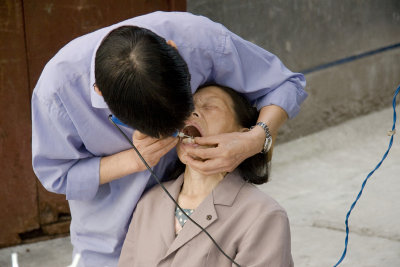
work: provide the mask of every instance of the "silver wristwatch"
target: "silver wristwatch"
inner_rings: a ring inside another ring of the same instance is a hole
[[[266,137],[263,148],[261,152],[261,153],[266,154],[270,149],[272,145],[272,137],[269,130],[268,126],[263,122],[257,122],[256,125],[251,127],[251,129],[255,127],[257,124],[258,126],[262,127],[266,135]]]

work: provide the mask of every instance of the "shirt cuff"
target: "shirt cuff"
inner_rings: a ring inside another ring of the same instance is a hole
[[[99,179],[100,157],[93,157],[89,158],[81,159],[68,171],[67,183],[66,196],[67,200],[79,200],[83,201],[92,200],[95,196],[98,190],[99,186]]]
[[[275,105],[280,107],[284,109],[287,113],[290,119],[295,117],[299,113],[300,109],[300,105],[304,102],[308,95],[303,89],[296,86],[296,84],[290,81],[286,81],[277,88],[265,95],[261,97],[256,100],[255,105],[259,111],[263,106]]]

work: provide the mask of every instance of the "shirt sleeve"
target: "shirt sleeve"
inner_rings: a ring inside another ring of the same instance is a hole
[[[269,213],[260,215],[247,232],[243,240],[239,246],[235,261],[242,266],[251,267],[276,266],[285,267],[293,267],[293,262],[291,252],[290,228],[286,213],[282,210],[277,210]]]
[[[100,157],[96,157],[86,150],[84,145],[79,137],[78,133],[61,102],[57,99],[56,95],[51,99],[42,100],[34,92],[32,98],[32,161],[34,172],[44,186],[48,191],[61,194],[65,194],[68,200],[89,200],[93,199],[97,192],[99,185],[99,175]]]
[[[279,106],[285,110],[290,118],[295,117],[299,112],[301,103],[306,99],[307,95],[304,89],[306,83],[304,75],[300,73],[293,73],[285,67],[278,57],[256,45],[226,30],[224,49],[216,63],[214,78],[215,82],[233,88],[242,93],[259,109],[268,105],[275,105]]]

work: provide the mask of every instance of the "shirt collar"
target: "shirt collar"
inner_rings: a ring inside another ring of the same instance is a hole
[[[237,169],[232,172],[227,174],[215,188],[212,192],[214,200],[214,205],[219,205],[232,206],[238,194],[243,186],[246,182],[241,176]]]

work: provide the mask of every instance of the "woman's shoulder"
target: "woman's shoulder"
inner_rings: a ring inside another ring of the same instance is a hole
[[[142,196],[140,200],[142,201],[143,200],[150,198],[157,198],[163,195],[161,194],[164,193],[160,184],[156,184],[150,189],[145,192]],[[173,183],[173,181],[170,181],[162,183],[164,187],[165,186],[169,186],[168,185]]]
[[[156,203],[155,201],[162,199],[166,193],[165,193],[160,184],[157,184],[143,194],[138,202],[138,207],[144,205]],[[169,188],[171,187],[175,180],[173,180],[166,182],[162,183],[164,187]]]
[[[262,212],[263,214],[270,213],[274,213],[279,212],[286,216],[286,212],[284,208],[274,198],[262,191],[254,185],[250,183],[246,182],[241,189],[238,195],[237,203],[242,206],[246,208],[254,210],[261,214]]]

